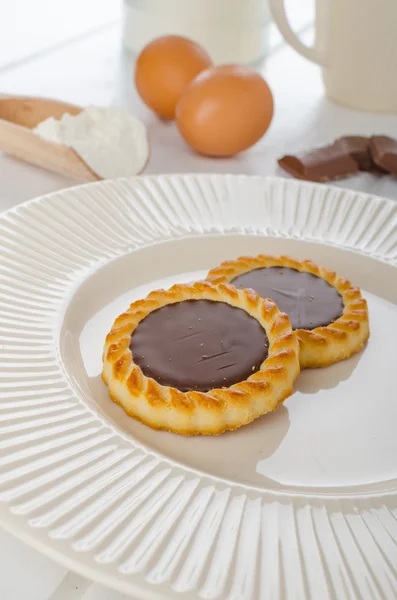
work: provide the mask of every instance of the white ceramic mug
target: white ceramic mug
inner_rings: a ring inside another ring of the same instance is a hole
[[[286,41],[305,57],[323,67],[323,78],[326,91],[329,97],[342,104],[357,109],[380,112],[397,112],[397,0],[316,0],[316,41],[314,47],[305,46],[291,29],[286,13],[285,0],[269,0],[274,20]]]

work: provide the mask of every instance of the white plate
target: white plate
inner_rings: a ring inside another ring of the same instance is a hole
[[[89,577],[142,599],[214,599],[243,600],[379,598],[388,600],[397,596],[397,204],[387,200],[320,186],[259,177],[203,175],[141,178],[101,183],[65,191],[28,203],[0,217],[0,519],[4,526],[50,556]],[[100,378],[102,348],[105,335],[116,315],[152,288],[201,277],[209,267],[228,257],[259,252],[309,257],[345,275],[362,288],[368,298],[372,333],[368,346],[360,355],[327,369],[303,372],[296,384],[296,393],[278,410],[235,432],[212,438],[189,438],[153,431],[127,417],[111,400]]]

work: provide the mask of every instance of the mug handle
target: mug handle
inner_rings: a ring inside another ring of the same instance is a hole
[[[309,47],[302,43],[290,26],[286,12],[284,0],[270,0],[270,7],[273,18],[280,32],[287,42],[299,53],[309,60],[319,65],[324,66],[326,65],[325,55],[313,47]]]

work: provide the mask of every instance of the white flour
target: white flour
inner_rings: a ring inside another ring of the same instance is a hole
[[[65,113],[60,120],[51,117],[38,124],[34,131],[43,138],[49,141],[68,146],[74,150],[100,178],[112,178],[139,174],[147,163],[149,156],[149,146],[146,129],[143,123],[123,109],[114,107],[102,108],[91,106],[75,116]]]

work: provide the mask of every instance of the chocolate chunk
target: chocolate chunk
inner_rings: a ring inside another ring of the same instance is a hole
[[[335,140],[335,145],[339,147],[344,152],[351,156],[358,164],[361,171],[372,171],[375,165],[373,163],[370,151],[370,138],[363,136],[344,136]]]
[[[291,155],[287,155],[278,160],[278,165],[295,177],[300,179],[317,182],[325,182],[340,179],[355,174],[359,171],[358,163],[342,148],[337,144],[331,145],[316,149],[310,152],[300,154],[295,156]]]
[[[232,282],[237,288],[253,288],[261,297],[271,297],[280,309],[289,315],[293,329],[306,329],[311,330],[317,327],[326,326],[340,317],[343,312],[343,301],[336,289],[320,278],[308,273],[285,267],[270,267],[252,270],[236,278]]]
[[[381,135],[382,136],[373,136],[370,140],[370,150],[372,158],[375,164],[385,171],[394,175],[397,175],[397,140],[390,137]]]
[[[166,306],[151,313],[139,323],[131,338],[130,347],[134,361],[142,370],[145,375],[154,379],[163,385],[174,387],[182,391],[191,390],[205,392],[213,388],[226,387],[246,379],[258,370],[268,354],[268,337],[259,322],[243,310],[221,302],[199,300],[197,301],[186,301]]]

